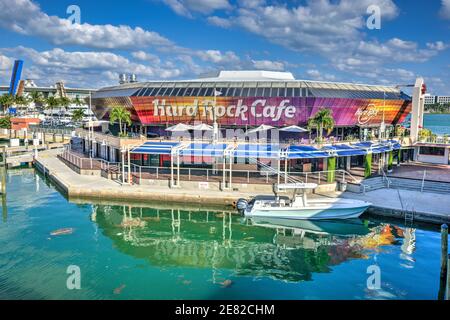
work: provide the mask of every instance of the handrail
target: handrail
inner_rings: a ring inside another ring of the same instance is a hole
[[[384,170],[382,169],[384,168],[381,168],[382,176],[382,180],[385,181],[386,179],[388,189],[389,189],[392,182],[387,176]]]
[[[421,192],[423,192],[424,188],[425,181],[426,175],[426,170],[425,168],[422,180],[421,188]]]

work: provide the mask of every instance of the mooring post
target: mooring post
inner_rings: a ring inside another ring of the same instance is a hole
[[[448,227],[445,223],[441,227],[441,263],[440,280],[439,285],[438,300],[444,300],[447,290],[447,300],[448,298],[448,284],[449,286],[448,279]]]
[[[443,224],[441,227],[441,270],[440,275],[441,279],[446,279],[447,275],[447,270],[448,264],[447,266],[448,250],[448,228],[447,224]]]
[[[447,268],[447,277],[446,294],[446,300],[450,300],[450,270],[449,270],[450,268]],[[450,254],[448,254],[447,259],[447,265],[449,265],[450,263]]]

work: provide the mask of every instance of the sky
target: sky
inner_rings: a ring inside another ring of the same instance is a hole
[[[70,87],[98,88],[117,84],[119,73],[135,73],[139,80],[191,79],[220,70],[254,70],[289,71],[298,79],[394,85],[412,84],[417,76],[424,77],[430,94],[450,95],[450,0],[413,1],[409,0],[137,0],[120,1],[100,0],[93,1],[83,0],[0,0],[0,84],[8,86],[14,59],[24,59],[23,78],[32,79],[39,85],[51,85],[62,80]]]

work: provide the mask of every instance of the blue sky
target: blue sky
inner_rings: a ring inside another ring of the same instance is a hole
[[[0,0],[0,83],[8,84],[13,60],[19,58],[25,61],[24,77],[34,79],[36,83],[46,86],[63,79],[69,86],[99,87],[116,84],[119,72],[137,73],[139,80],[162,79],[187,79],[222,69],[261,69],[279,71],[291,71],[297,79],[355,82],[375,84],[411,84],[417,76],[424,76],[430,92],[450,96],[450,0],[415,1],[403,0],[298,0],[290,1],[272,0],[131,0],[127,1],[43,0]],[[369,29],[366,23],[370,16],[366,11],[371,4],[380,9],[381,29]],[[76,5],[80,8],[81,22],[73,23],[66,12],[69,5]]]

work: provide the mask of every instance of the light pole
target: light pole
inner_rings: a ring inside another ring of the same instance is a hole
[[[217,143],[218,142],[219,134],[219,130],[217,120],[216,108],[217,100],[217,96],[223,95],[221,94],[223,93],[214,89],[214,96],[213,115],[213,143]]]
[[[379,138],[380,141],[383,137],[385,132],[386,127],[385,120],[385,116],[386,98],[386,94],[384,90],[383,93],[383,106],[382,121],[380,125]]]

